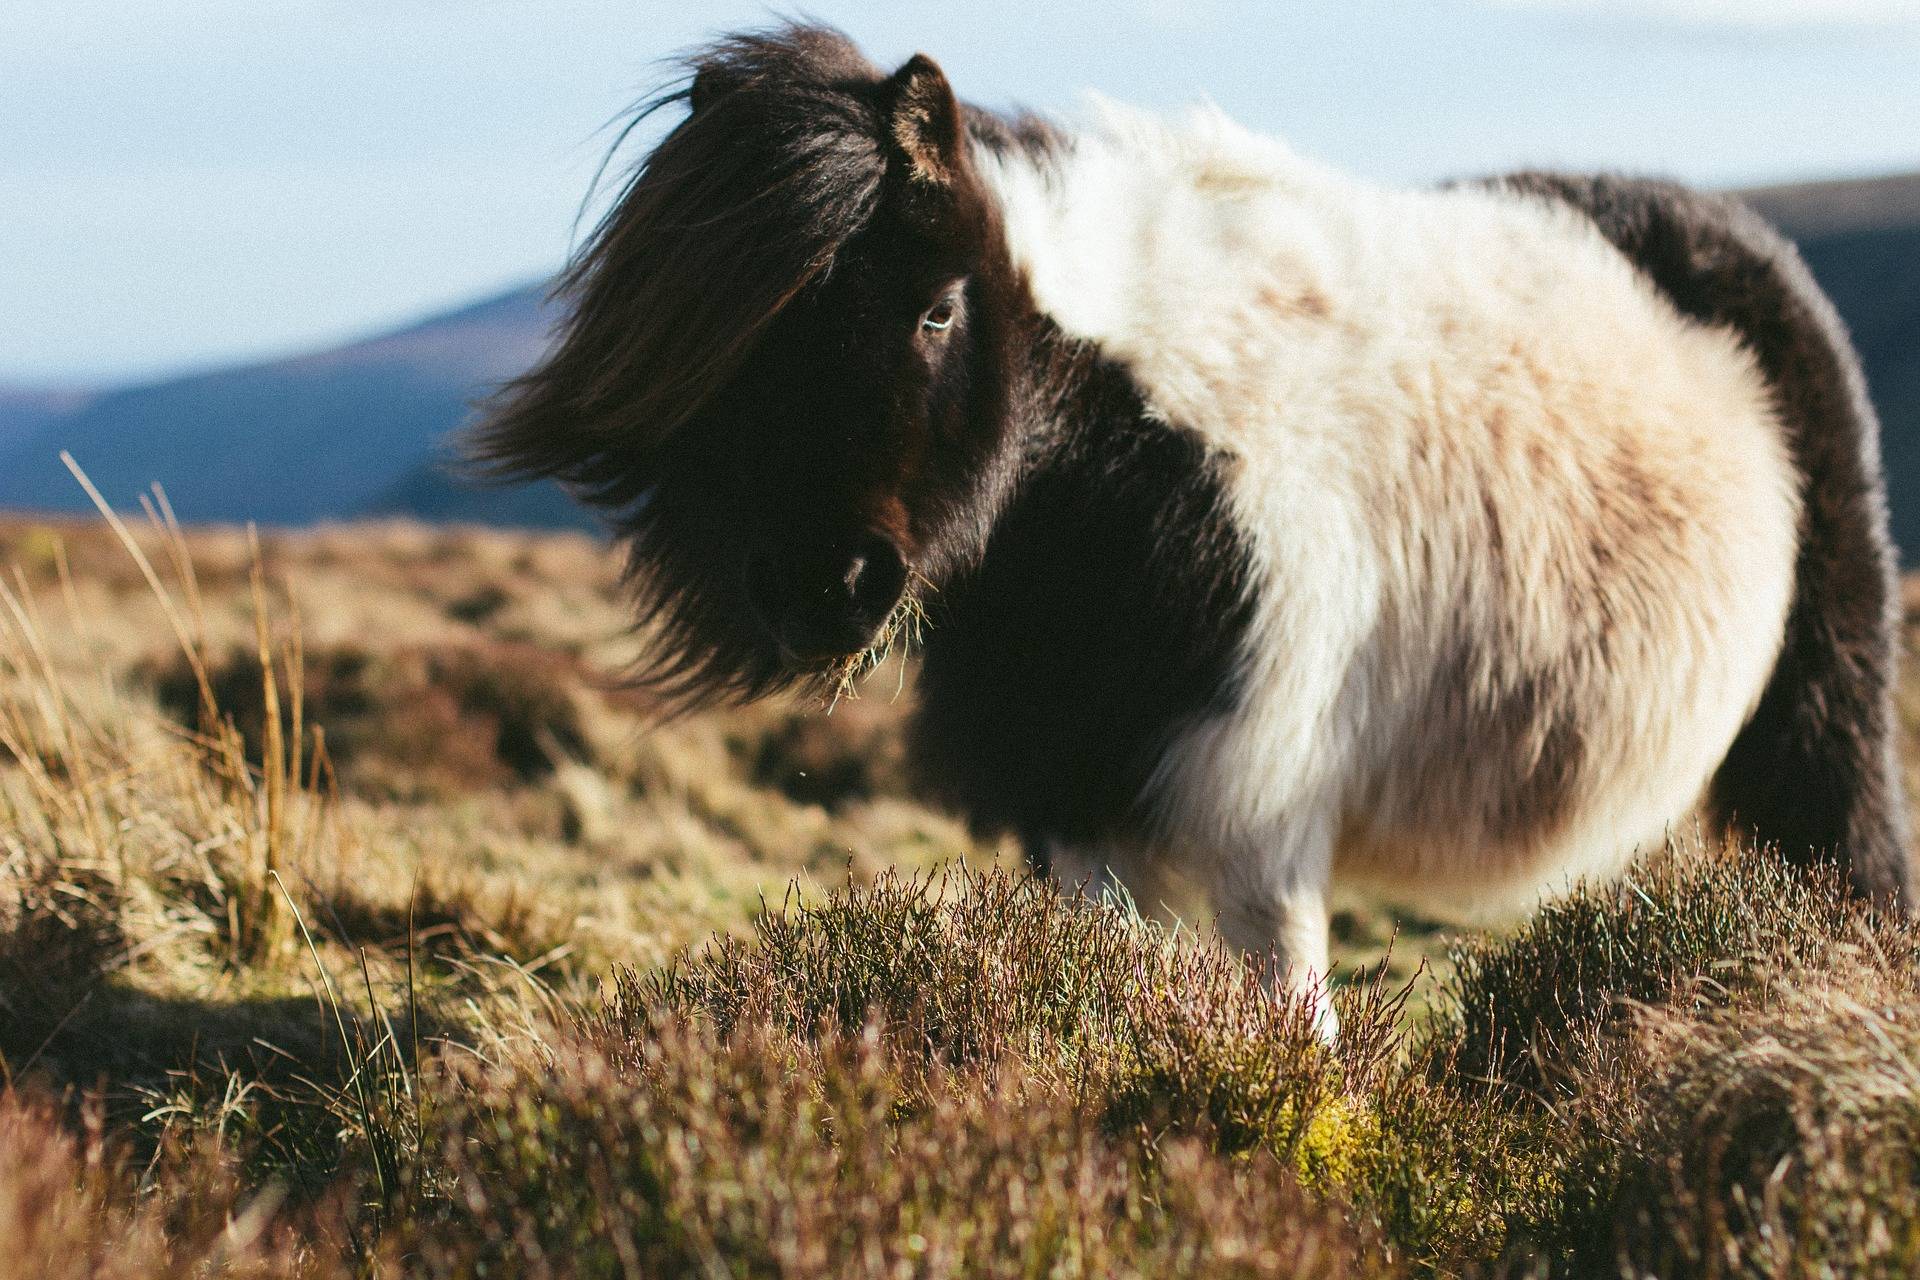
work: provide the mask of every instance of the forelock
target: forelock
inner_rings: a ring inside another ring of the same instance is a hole
[[[601,391],[644,385],[658,389],[649,408],[660,430],[676,428],[727,377],[768,321],[801,289],[828,270],[842,247],[872,220],[886,171],[881,128],[869,92],[881,75],[839,34],[805,27],[729,38],[690,57],[688,67],[702,102],[646,159],[566,281],[583,311],[602,306],[630,314],[648,307],[647,324],[627,336],[635,367],[607,371]],[[690,101],[691,88],[671,96]]]
[[[509,387],[476,438],[476,453],[499,473],[557,475],[591,501],[613,506],[633,498],[619,477],[618,454],[655,446],[687,424],[736,371],[770,321],[806,286],[830,270],[846,243],[872,222],[886,175],[885,128],[872,90],[885,79],[846,37],[823,27],[790,26],[726,38],[687,57],[685,84],[642,105],[635,118],[686,105],[691,111],[631,173],[617,200],[562,277],[560,291],[572,305],[543,364]]]

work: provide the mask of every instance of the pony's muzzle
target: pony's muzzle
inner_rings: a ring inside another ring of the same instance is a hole
[[[871,645],[900,600],[908,580],[908,566],[893,540],[874,532],[826,556],[756,555],[747,566],[747,595],[774,639],[786,653],[802,661],[830,660],[858,653]]]

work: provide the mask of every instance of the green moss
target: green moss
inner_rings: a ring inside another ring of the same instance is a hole
[[[1295,1154],[1295,1166],[1306,1185],[1320,1189],[1331,1190],[1347,1188],[1359,1181],[1365,1168],[1380,1147],[1381,1125],[1375,1109],[1346,1097],[1334,1097],[1315,1110],[1301,1134]]]

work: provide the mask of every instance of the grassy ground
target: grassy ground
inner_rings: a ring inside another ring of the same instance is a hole
[[[1199,932],[1065,903],[1022,875],[1016,854],[913,802],[901,774],[899,672],[885,670],[831,713],[779,705],[650,727],[645,703],[610,680],[632,656],[610,554],[581,538],[367,526],[268,536],[0,522],[0,1239],[0,1276],[856,1276],[1909,1275],[1920,1261],[1920,940],[1749,851],[1678,849],[1643,866],[1626,887],[1578,895],[1505,934],[1472,938],[1363,907],[1340,916],[1342,1042],[1331,1052]]]

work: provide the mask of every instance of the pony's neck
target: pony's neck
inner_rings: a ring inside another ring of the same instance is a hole
[[[1097,841],[1135,817],[1157,762],[1181,728],[1230,695],[1249,607],[1248,555],[1231,517],[1219,459],[1198,434],[1167,424],[1150,413],[1131,375],[1088,341],[1067,336],[1051,321],[1038,317],[1017,400],[1025,458],[974,564],[932,598],[914,751],[922,778],[987,828],[1045,832],[1062,839]]]
[[[1315,293],[1325,211],[1341,201],[1352,184],[1272,139],[1247,131],[1209,107],[1170,121],[1101,102],[1092,123],[1078,132],[1057,134],[1048,147],[980,148],[976,159],[983,181],[999,204],[1010,256],[1040,313],[1068,337],[1088,341],[1141,375],[1146,385],[1179,381],[1178,368],[1235,339],[1231,328],[1262,309],[1282,309]]]

